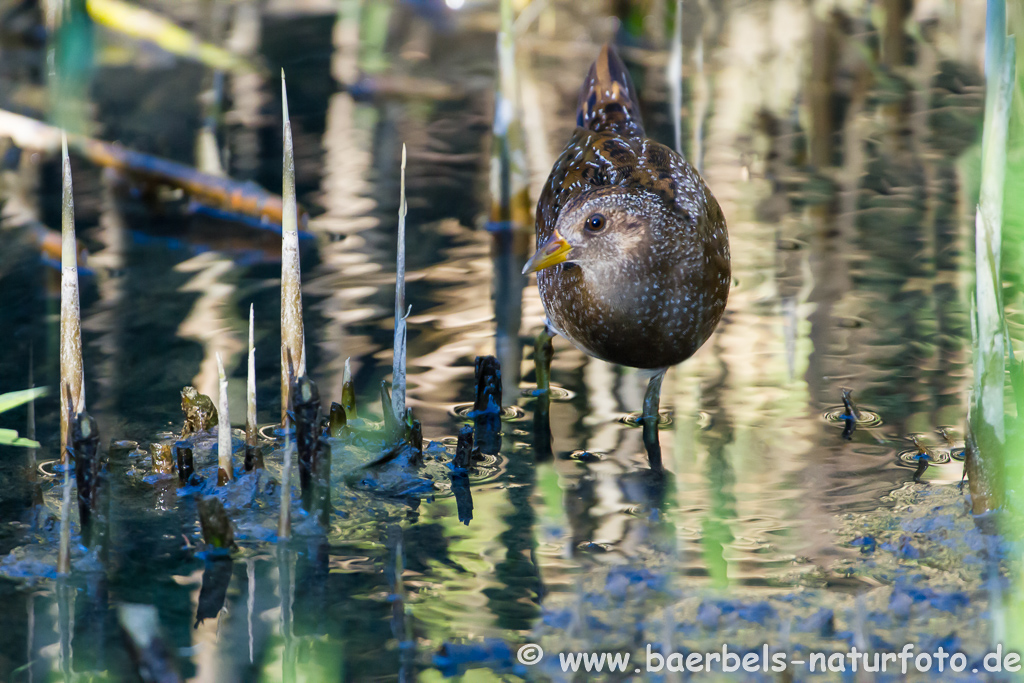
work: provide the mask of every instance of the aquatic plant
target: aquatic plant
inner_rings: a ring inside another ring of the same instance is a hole
[[[1006,435],[1004,398],[1006,381],[1005,316],[1001,292],[1001,245],[1006,159],[1006,143],[1015,78],[1015,40],[1006,33],[1006,4],[997,0],[989,0],[986,26],[986,78],[987,86],[982,146],[981,187],[975,222],[975,289],[973,294],[974,384],[970,401],[966,456],[966,466],[972,497],[973,511],[978,514],[1002,507],[1004,492],[1003,472]]]
[[[406,408],[407,318],[412,309],[406,310],[405,297],[406,245],[405,233],[407,209],[405,183],[407,153],[405,143],[402,148],[398,225],[395,304],[394,345],[391,398],[391,410],[394,418],[398,423],[404,420]]]
[[[283,149],[283,180],[281,308],[281,423],[285,428],[289,423],[288,413],[291,404],[290,397],[291,386],[295,379],[306,374],[306,361],[302,312],[301,276],[297,223],[298,219],[295,186],[294,148],[289,113],[285,75],[282,69],[281,77],[284,151]]]
[[[0,414],[27,403],[31,404],[36,398],[44,397],[48,392],[47,387],[35,387],[27,389],[0,394]],[[0,428],[0,445],[36,448],[40,446],[39,442],[31,438],[21,437],[16,429]]]

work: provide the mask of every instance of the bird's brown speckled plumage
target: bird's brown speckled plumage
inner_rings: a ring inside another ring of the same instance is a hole
[[[537,246],[542,247],[557,229],[574,246],[566,262],[538,271],[538,289],[552,328],[587,353],[605,360],[638,368],[665,368],[687,359],[709,338],[722,316],[730,287],[730,257],[725,219],[719,205],[697,172],[673,150],[645,137],[633,86],[615,51],[606,47],[592,68],[579,97],[578,126],[555,165],[539,199],[537,214]],[[594,236],[581,226],[596,213],[608,217],[606,230]]]

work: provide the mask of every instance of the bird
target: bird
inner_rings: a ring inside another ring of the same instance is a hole
[[[536,251],[523,267],[523,274],[534,272],[547,319],[543,335],[559,334],[588,355],[613,363],[643,369],[651,373],[642,416],[645,427],[657,424],[661,382],[668,368],[689,358],[709,339],[725,312],[731,281],[730,251],[726,221],[721,208],[699,173],[677,151],[646,137],[635,87],[625,66],[612,44],[603,46],[579,92],[576,127],[541,191],[536,212]]]

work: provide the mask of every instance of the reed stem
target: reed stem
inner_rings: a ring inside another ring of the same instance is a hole
[[[218,411],[219,415],[218,434],[218,485],[223,485],[234,480],[234,475],[232,463],[232,438],[228,399],[228,382],[220,354],[216,354],[219,382],[219,400]]]
[[[402,421],[405,415],[406,397],[406,370],[407,330],[406,319],[409,313],[406,309],[405,294],[406,250],[405,229],[407,211],[405,181],[407,154],[406,147],[403,143],[402,153],[400,191],[400,203],[398,215],[397,259],[396,276],[394,345],[391,402],[392,414],[397,421]]]
[[[61,449],[61,463],[67,464],[71,421],[75,415],[85,411],[85,392],[81,334],[81,320],[79,296],[78,257],[74,218],[74,205],[71,174],[66,135],[62,135],[62,257],[60,337],[61,403],[60,419]]]
[[[283,175],[282,254],[281,305],[281,425],[286,428],[289,424],[290,394],[292,381],[306,373],[306,363],[302,314],[301,274],[298,240],[298,218],[295,185],[294,148],[290,120],[284,71],[281,74],[284,148],[283,157]]]

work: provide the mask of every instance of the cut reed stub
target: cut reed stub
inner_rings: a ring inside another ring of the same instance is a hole
[[[172,453],[171,444],[155,442],[150,445],[150,452],[153,471],[159,474],[171,474],[174,470],[174,463],[175,459]]]
[[[204,541],[210,549],[227,552],[234,546],[234,532],[232,523],[220,499],[214,496],[208,496],[200,499],[198,503],[198,508],[202,532]]]
[[[475,398],[473,410],[476,415],[487,413],[500,414],[502,397],[501,368],[498,359],[494,356],[477,356],[475,362]]]
[[[107,466],[99,451],[100,436],[96,422],[88,413],[79,413],[72,424],[72,447],[75,460],[75,472],[82,541],[88,547],[94,547],[101,539],[106,520],[105,506],[107,483]]]
[[[456,447],[456,451],[452,463],[453,467],[468,471],[471,465],[474,442],[474,432],[472,427],[468,425],[464,425],[460,430]]]
[[[157,609],[151,605],[125,603],[118,606],[118,620],[126,641],[130,655],[140,679],[145,683],[180,683],[182,680],[178,672],[173,650],[162,636],[158,616]]]
[[[328,430],[331,437],[335,438],[339,438],[344,435],[347,425],[347,419],[345,411],[342,405],[334,401],[331,406],[328,424]]]
[[[319,437],[318,425],[320,410],[320,396],[315,383],[307,377],[303,376],[295,380],[291,388],[292,407],[291,414],[295,427],[295,437],[299,463],[300,486],[304,503],[308,500],[312,483],[313,463]]]
[[[410,464],[414,466],[419,467],[424,464],[423,445],[423,434],[421,422],[413,417],[411,409],[407,409],[407,420],[411,425],[409,435],[409,443],[411,450]]]
[[[180,441],[175,443],[173,449],[177,466],[180,485],[189,485],[192,481],[194,473],[194,462],[193,449],[190,443],[186,441]]]
[[[263,455],[263,448],[259,445],[252,445],[246,444],[245,448],[244,465],[245,472],[250,472],[254,470],[258,470],[265,469],[265,465]]]

